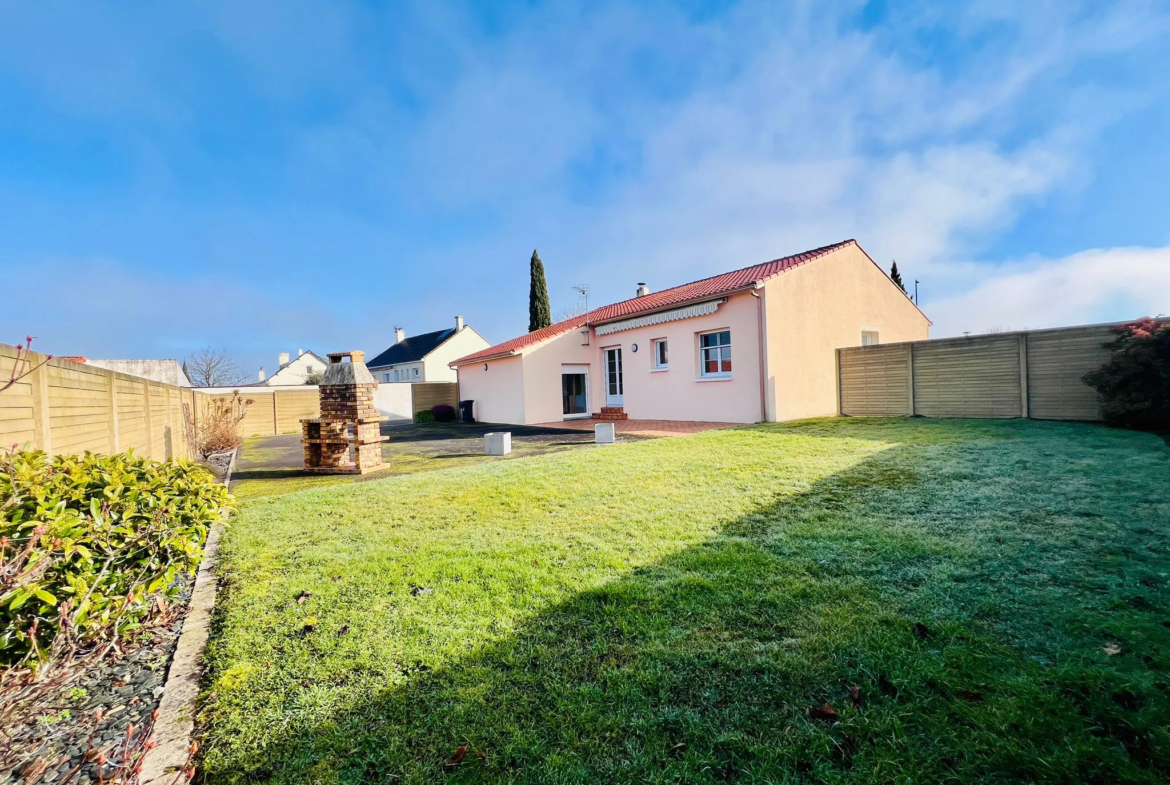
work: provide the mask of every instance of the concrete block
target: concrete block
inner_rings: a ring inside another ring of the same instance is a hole
[[[511,432],[496,432],[485,434],[485,454],[492,456],[502,456],[511,453]]]
[[[595,425],[595,441],[599,444],[611,444],[615,443],[615,424],[612,422],[600,422]]]

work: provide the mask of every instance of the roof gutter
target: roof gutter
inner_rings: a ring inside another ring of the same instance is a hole
[[[478,363],[478,362],[504,358],[520,354],[515,350],[507,350],[509,351],[476,357],[474,359],[462,358],[449,362],[447,367],[456,368],[462,365]]]
[[[607,324],[681,308],[717,299],[724,299],[733,295],[753,290],[759,287],[762,283],[761,281],[754,281],[738,288],[717,293],[710,294],[664,305],[651,310],[639,311],[633,313],[621,315],[602,320],[590,321],[590,326],[595,327]]]

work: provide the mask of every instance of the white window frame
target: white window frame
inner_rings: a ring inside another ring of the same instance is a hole
[[[718,362],[720,369],[725,358],[723,350],[726,350],[726,360],[730,362],[732,345],[731,332],[729,328],[707,331],[697,334],[697,340],[699,355],[699,379],[724,379],[732,377],[732,371],[725,371],[707,372],[706,367],[706,353],[713,349],[718,351],[719,355]],[[710,347],[703,347],[703,337],[710,335],[718,335],[723,333],[728,333],[728,343]]]
[[[383,381],[388,384],[391,380],[391,373],[389,372],[383,372]]]
[[[882,342],[880,337],[881,333],[880,329],[863,328],[861,330],[861,346],[869,346],[878,345]],[[867,334],[871,334],[875,337],[873,343],[868,344],[864,342]]]
[[[652,372],[665,371],[669,370],[669,346],[668,339],[664,338],[662,339],[654,339],[651,341],[652,353]],[[660,362],[659,355],[661,346],[664,350],[667,357],[667,362]]]
[[[584,385],[585,397],[585,412],[576,414],[566,414],[562,413],[563,420],[589,419],[592,417],[592,398],[590,384],[589,366],[584,364],[576,365],[567,364],[562,366],[561,373],[562,377],[566,375],[584,375],[585,379]]]
[[[419,378],[420,374],[420,369],[416,367],[413,370],[413,377],[415,378]]]
[[[401,381],[400,373],[399,369],[394,369],[393,373],[394,375],[394,381],[397,382]]]

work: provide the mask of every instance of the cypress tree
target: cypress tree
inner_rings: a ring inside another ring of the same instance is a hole
[[[904,284],[897,267],[896,261],[894,261],[891,269],[890,276],[893,282],[905,293],[906,291]]]
[[[530,332],[552,325],[551,309],[544,267],[537,251],[534,249],[530,263],[529,328]]]

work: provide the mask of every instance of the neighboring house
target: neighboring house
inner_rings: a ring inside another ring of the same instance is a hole
[[[192,384],[180,362],[174,359],[142,360],[134,359],[91,359],[82,357],[65,358],[113,371],[181,387],[191,387]]]
[[[836,348],[928,338],[930,321],[854,240],[840,243],[653,293],[640,283],[637,297],[592,311],[455,360],[462,398],[475,400],[475,418],[487,422],[531,424],[595,415],[624,418],[735,422],[777,421],[837,413]]]
[[[253,386],[284,386],[303,385],[307,376],[311,374],[322,374],[329,363],[311,351],[298,350],[297,357],[290,359],[289,353],[283,352],[278,355],[279,366],[276,372],[267,377],[262,367],[258,374],[258,380]]]
[[[464,324],[462,316],[456,316],[454,328],[408,337],[400,327],[395,329],[396,343],[367,363],[367,367],[380,383],[406,382],[412,383],[431,382],[457,382],[457,373],[450,365],[452,361],[462,356],[488,348],[491,344],[471,327]]]

